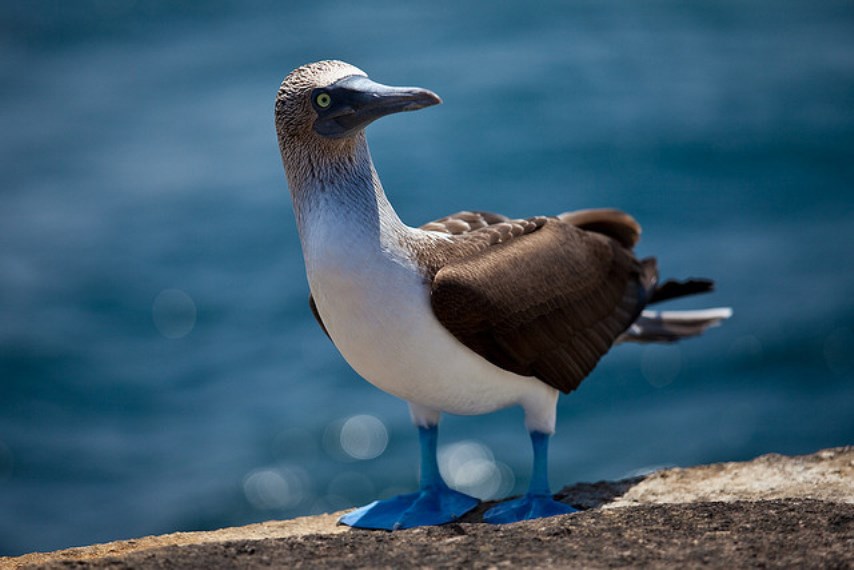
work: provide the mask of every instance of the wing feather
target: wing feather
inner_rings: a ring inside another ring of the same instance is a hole
[[[431,303],[438,320],[465,345],[496,365],[521,375],[534,376],[565,393],[575,389],[617,339],[639,315],[644,303],[641,281],[642,266],[621,243],[600,232],[588,231],[551,217],[533,231],[481,249],[471,254],[449,259],[434,274],[431,291]],[[474,231],[467,235],[475,238],[479,231]]]
[[[616,209],[608,208],[597,208],[580,210],[563,213],[558,216],[560,220],[571,224],[585,230],[603,234],[615,239],[625,247],[630,249],[636,245],[641,235],[641,227],[633,217],[626,213]]]
[[[428,268],[428,278],[432,278],[431,302],[437,318],[462,343],[497,366],[522,375],[533,376],[566,393],[576,388],[617,339],[635,320],[643,307],[638,280],[638,263],[629,251],[638,240],[641,228],[630,215],[614,209],[592,209],[565,213],[555,218],[512,219],[497,213],[465,210],[425,224],[419,228],[454,236],[455,241],[448,247],[421,253],[421,260]],[[657,274],[653,260],[647,261],[643,271],[647,290]],[[314,317],[328,336],[312,296],[308,299]]]

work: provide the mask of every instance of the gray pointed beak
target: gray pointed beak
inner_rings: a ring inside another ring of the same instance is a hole
[[[433,92],[422,88],[406,87],[392,87],[377,83],[363,76],[355,75],[340,80],[325,88],[314,89],[311,95],[312,104],[318,116],[314,124],[314,131],[323,136],[333,138],[341,138],[352,134],[379,118],[394,113],[417,110],[441,103],[441,99]]]

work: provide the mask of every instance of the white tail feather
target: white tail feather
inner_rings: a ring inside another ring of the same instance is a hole
[[[628,341],[633,342],[670,342],[701,334],[708,328],[719,325],[721,321],[732,317],[732,309],[727,307],[710,309],[675,311],[660,311],[644,310],[639,318],[619,337],[618,342]]]

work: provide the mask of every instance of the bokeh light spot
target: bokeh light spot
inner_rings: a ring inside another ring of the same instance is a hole
[[[468,440],[448,445],[439,449],[438,457],[441,474],[450,486],[460,491],[483,500],[492,499],[498,497],[512,489],[515,482],[510,469],[506,466],[495,462],[492,451],[485,444]]]
[[[389,439],[387,429],[381,420],[371,415],[364,414],[350,417],[341,424],[339,435],[340,447],[346,454],[354,459],[365,460],[376,458],[384,452],[388,444]]]
[[[197,313],[195,304],[190,296],[182,290],[176,289],[165,289],[155,297],[152,307],[152,319],[159,332],[165,337],[171,339],[182,338],[191,332],[195,325]]]
[[[307,484],[308,478],[306,473],[298,468],[284,468],[278,469],[264,468],[252,471],[244,478],[243,485],[244,494],[251,505],[257,509],[264,510],[286,509],[295,507],[303,501],[308,494]]]

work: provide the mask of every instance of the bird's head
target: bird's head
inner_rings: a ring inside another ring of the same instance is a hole
[[[415,110],[441,103],[441,98],[427,89],[404,87],[391,87],[374,82],[360,69],[340,61],[328,60],[305,65],[291,72],[284,80],[278,92],[275,107],[277,132],[282,150],[289,143],[329,146],[339,146],[358,136],[367,125],[380,117],[397,112]]]

